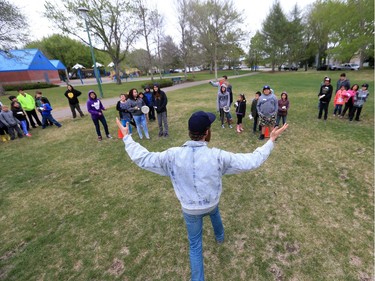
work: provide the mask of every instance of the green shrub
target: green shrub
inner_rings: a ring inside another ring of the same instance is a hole
[[[48,83],[40,82],[42,83],[29,83],[10,85],[5,85],[3,86],[5,91],[16,91],[20,88],[25,89],[23,90],[38,89],[42,89],[46,88],[59,87],[59,85],[52,84]]]
[[[153,81],[155,82],[151,83],[142,84],[142,86],[143,90],[146,86],[150,86],[152,89],[152,85],[156,83],[159,85],[159,88],[163,88],[171,86],[173,86],[173,84],[172,80],[168,79],[158,79],[160,80],[155,80]]]

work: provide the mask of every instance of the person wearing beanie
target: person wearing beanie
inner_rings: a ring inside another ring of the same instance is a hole
[[[144,89],[144,95],[146,104],[149,108],[148,119],[151,121],[155,121],[156,119],[155,114],[155,110],[153,104],[153,95],[149,86],[146,86]]]
[[[189,250],[191,274],[191,280],[204,280],[203,243],[203,218],[209,215],[213,228],[214,237],[218,245],[224,243],[225,237],[224,228],[219,208],[219,203],[222,192],[222,176],[228,174],[236,174],[256,169],[266,161],[274,147],[275,139],[288,128],[288,123],[280,128],[274,128],[270,134],[270,139],[262,146],[258,148],[253,152],[243,153],[234,153],[215,148],[209,148],[208,144],[211,139],[211,125],[216,117],[214,113],[199,111],[193,113],[187,123],[190,140],[186,142],[181,146],[170,148],[162,152],[151,152],[141,145],[133,140],[129,134],[128,127],[124,127],[117,117],[116,122],[123,135],[125,150],[133,162],[141,168],[163,176],[167,176],[171,179],[175,194],[181,205],[182,213],[186,226],[189,245]]]
[[[318,120],[322,118],[323,111],[324,113],[324,120],[327,120],[329,104],[332,96],[333,88],[331,84],[331,80],[329,77],[325,77],[323,85],[321,85],[320,90],[318,94],[319,102],[319,107]]]
[[[259,137],[260,140],[263,140],[265,137],[266,128],[268,128],[269,132],[271,132],[276,123],[276,118],[278,110],[278,101],[272,90],[269,85],[265,85],[263,88],[263,92],[259,99],[257,104],[257,108],[260,119],[259,123],[262,127],[260,136]]]
[[[355,121],[360,121],[360,116],[364,103],[366,102],[369,95],[369,93],[368,89],[369,85],[366,83],[364,83],[354,96],[353,99],[353,107],[351,112],[349,112],[349,120],[352,121],[355,115]]]

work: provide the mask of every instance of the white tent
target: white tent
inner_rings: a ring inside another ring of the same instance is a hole
[[[98,62],[96,62],[96,67],[103,67],[104,65]],[[94,65],[91,66],[94,67]]]
[[[71,68],[75,69],[77,69],[86,68],[84,66],[77,63],[78,64],[76,64]]]
[[[110,67],[114,67],[115,64],[112,62],[111,62],[106,66]]]

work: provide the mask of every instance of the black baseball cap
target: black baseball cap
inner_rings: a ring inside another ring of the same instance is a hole
[[[209,112],[199,111],[194,113],[193,113],[188,122],[188,127],[190,132],[194,134],[198,134],[206,132],[206,130],[210,128],[211,124],[215,121],[216,117],[215,114]]]

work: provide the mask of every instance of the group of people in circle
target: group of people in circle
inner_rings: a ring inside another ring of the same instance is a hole
[[[346,78],[346,74],[342,73],[337,83],[336,90],[334,97],[334,107],[333,116],[335,117],[344,118],[347,111],[349,121],[360,121],[360,117],[364,104],[369,96],[369,92],[368,90],[369,86],[367,83],[363,83],[361,87],[357,84],[350,85],[350,81]],[[328,116],[329,105],[333,95],[333,87],[331,84],[331,78],[326,76],[320,87],[318,95],[319,102],[318,106],[319,108],[318,119],[324,118],[322,119],[327,120]]]
[[[258,129],[260,132],[259,140],[264,140],[266,136],[266,131],[270,132],[274,127],[278,127],[281,120],[285,125],[287,118],[287,116],[290,105],[287,92],[283,91],[279,100],[269,85],[264,85],[261,94],[260,90],[256,92],[251,104],[251,111],[249,118],[254,120],[253,127],[253,133],[256,133]],[[217,82],[210,81],[209,83],[214,87],[218,87],[217,98],[217,110],[220,116],[221,126],[224,130],[225,126],[226,122],[229,128],[232,128],[232,117],[230,110],[233,100],[232,86],[229,82],[227,76],[224,76]],[[242,93],[238,95],[237,101],[234,103],[236,118],[237,116],[236,132],[240,133],[244,131],[243,124],[243,119],[246,115],[246,99],[245,94]]]

